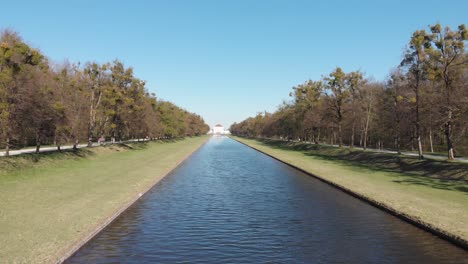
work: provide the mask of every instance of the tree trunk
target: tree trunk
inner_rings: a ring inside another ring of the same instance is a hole
[[[432,128],[430,127],[429,133],[430,149],[431,153],[435,152],[434,151],[433,146],[433,139],[432,132]]]
[[[342,129],[341,122],[339,122],[338,127],[338,137],[339,143],[338,141],[339,148],[342,148],[343,144],[342,139]]]
[[[419,135],[417,135],[417,139],[418,153],[418,158],[420,159],[424,159],[422,148],[421,136]]]
[[[57,134],[55,134],[54,137],[54,145],[56,145],[58,153],[59,152],[61,152],[60,140],[57,138]]]
[[[363,141],[364,133],[364,129],[361,129],[360,133],[359,144],[360,147],[363,147]]]
[[[449,81],[447,69],[446,67],[444,70],[444,81],[446,90],[447,110],[447,120],[445,124],[445,131],[447,143],[448,157],[449,160],[453,160],[454,158],[453,142],[452,137],[452,113],[451,94],[451,90],[450,79]]]
[[[9,156],[10,152],[9,154],[10,146],[10,139],[8,136],[6,139],[6,143],[5,156]]]
[[[420,100],[419,97],[419,78],[417,82],[417,87],[415,88],[416,104],[416,110],[415,108],[416,116],[416,125],[415,123],[416,129],[416,134],[418,153],[418,158],[420,159],[424,159],[422,148],[421,137],[421,128],[420,124],[419,107]]]
[[[36,132],[36,148],[35,152],[38,153],[40,152],[40,144],[41,146],[40,140],[40,136],[38,132]]]
[[[93,87],[91,91],[90,106],[89,120],[88,127],[88,147],[92,147],[92,143],[93,133],[96,126],[96,112],[101,100],[102,96],[102,92],[100,91],[96,102],[94,102],[95,100],[95,92],[94,94],[95,89]]]
[[[372,112],[373,98],[373,93],[372,91],[369,95],[368,99],[365,104],[365,113],[366,113],[364,126],[361,130],[361,134],[360,145],[365,151],[367,148],[368,142],[370,121]]]
[[[395,100],[394,104],[395,110],[395,123],[394,132],[396,149],[398,154],[401,154],[401,145],[400,126],[400,116],[397,97],[395,96],[394,100]]]
[[[396,145],[396,149],[398,154],[401,154],[401,142],[399,134],[395,137]]]
[[[94,89],[91,89],[90,107],[89,111],[89,115],[88,132],[88,145],[86,146],[91,147],[92,145],[92,132],[94,128],[93,126],[94,108],[94,97],[95,99]]]
[[[367,130],[365,130],[363,138],[363,150],[366,150],[367,148],[367,139],[368,135],[367,134]]]
[[[452,135],[452,110],[449,110],[448,113],[448,119],[445,125],[445,132],[447,141],[448,153],[448,158],[449,160],[453,160],[454,158],[454,153]]]
[[[364,129],[363,145],[363,149],[366,150],[367,146],[368,133],[370,120],[370,112],[369,110],[366,116],[366,123]]]
[[[354,104],[354,100],[353,98],[353,102],[352,109],[353,107],[352,116],[352,127],[351,136],[350,149],[352,149],[354,148],[354,144],[355,132],[356,114],[354,108],[355,108]]]
[[[454,158],[454,153],[452,135],[452,116],[453,112],[451,100],[451,81],[449,77],[448,66],[449,65],[446,65],[443,72],[444,81],[446,93],[447,119],[445,123],[445,131],[447,144],[448,156],[448,160],[453,160]]]

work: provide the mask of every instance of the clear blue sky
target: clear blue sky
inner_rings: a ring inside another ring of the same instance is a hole
[[[384,80],[391,69],[398,65],[402,51],[413,31],[437,22],[454,27],[462,23],[468,23],[468,1],[399,1],[258,1],[254,0],[236,1],[219,0],[207,1],[200,0],[186,1],[95,1],[81,0],[76,1],[6,1],[1,4],[0,28],[10,28],[19,32],[28,43],[41,50],[54,62],[61,62],[67,59],[73,62],[85,62],[89,61],[106,62],[118,58],[128,66],[134,67],[137,77],[146,80],[148,89],[160,98],[171,101],[188,110],[201,114],[210,125],[220,123],[226,126],[262,111],[273,111],[283,100],[287,99],[292,86],[328,73],[336,66],[341,66],[345,71],[360,70],[377,80]]]

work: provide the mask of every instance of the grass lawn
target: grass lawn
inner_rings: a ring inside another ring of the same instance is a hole
[[[163,177],[180,162],[207,140],[207,136],[168,142],[155,142],[118,145],[79,150],[74,152],[32,154],[0,158],[0,263],[32,263],[55,262],[73,245],[94,231],[99,225],[155,182]]]
[[[286,142],[275,140],[257,140],[233,137],[237,140],[311,173],[378,202],[421,221],[429,224],[445,232],[459,237],[468,242],[468,164],[429,160],[421,161],[413,157],[408,157],[391,154],[374,153],[307,144]]]

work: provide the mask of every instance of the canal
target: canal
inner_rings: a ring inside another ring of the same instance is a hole
[[[465,263],[468,257],[467,252],[319,181],[233,140],[225,137],[213,137],[194,154],[73,256],[65,263]]]

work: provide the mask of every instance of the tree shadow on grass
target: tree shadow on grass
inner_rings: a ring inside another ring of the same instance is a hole
[[[97,154],[92,151],[92,150],[84,148],[73,150],[75,149],[68,149],[60,151],[49,151],[37,153],[28,153],[6,157],[0,158],[0,167],[2,172],[12,171],[18,169],[23,169],[27,167],[34,166],[34,164],[45,162],[58,162],[66,160],[74,160],[88,158]]]
[[[126,150],[138,150],[147,149],[148,147],[148,142],[146,142],[142,141],[142,142],[122,143],[121,143],[113,145],[108,145],[111,147],[113,147],[117,149],[120,148],[122,148]]]
[[[28,153],[6,157],[0,157],[0,173],[17,169],[23,169],[38,163],[45,162],[59,162],[65,160],[72,160],[89,158],[97,155],[97,153],[109,151],[111,152],[132,151],[143,150],[148,148],[150,144],[155,143],[164,144],[177,142],[183,140],[183,138],[177,138],[173,139],[167,139],[152,141],[139,141],[122,143],[106,144],[101,146],[90,148],[66,149],[59,151],[48,151],[37,153]]]
[[[407,179],[400,179],[405,176],[397,175],[399,179],[393,181],[400,184],[422,185],[438,189],[451,190],[463,192],[468,194],[468,164],[462,163],[425,159],[421,161],[416,157],[387,153],[368,152],[360,150],[340,149],[335,147],[305,143],[267,139],[257,140],[267,146],[283,150],[295,151],[299,151],[308,156],[324,160],[337,162],[354,170],[361,168],[384,172],[405,173]]]
[[[37,153],[28,153],[6,157],[0,157],[0,175],[9,173],[9,172],[34,166],[37,164],[45,164],[47,163],[56,164],[66,160],[73,160],[84,159],[99,155],[102,153],[107,153],[127,151],[135,151],[147,149],[152,144],[162,144],[178,142],[184,140],[183,138],[175,138],[171,139],[165,139],[149,141],[138,141],[109,144],[109,143],[97,147],[73,149],[64,149],[60,151],[56,151],[56,150]]]
[[[468,194],[468,187],[464,186],[463,187],[463,182],[458,184],[451,181],[442,180],[429,178],[422,178],[418,176],[409,179],[399,180],[392,181],[403,185],[414,185],[425,186],[437,189],[444,190],[460,191]]]
[[[150,141],[136,141],[128,143],[119,143],[114,145],[116,146],[120,146],[126,149],[133,150],[138,150],[147,149],[150,144],[155,143],[163,144],[168,143],[174,143],[185,140],[183,139],[185,138],[174,138],[170,139],[162,139]]]

